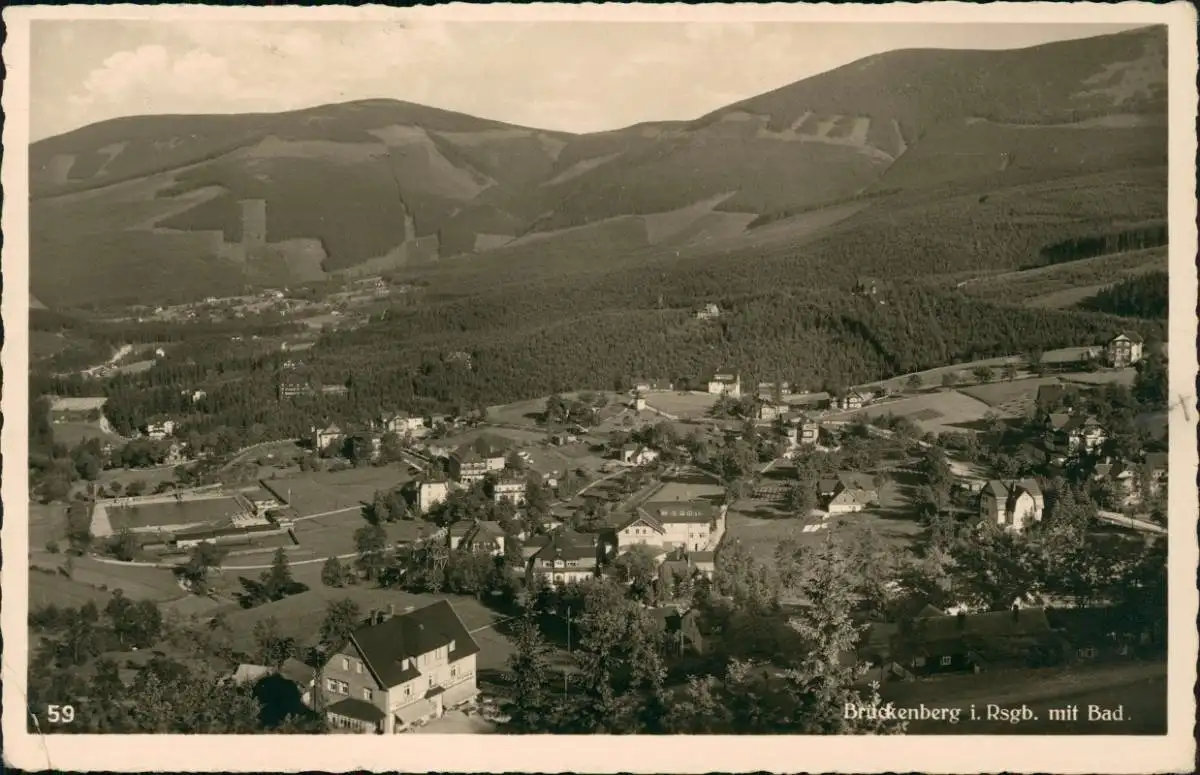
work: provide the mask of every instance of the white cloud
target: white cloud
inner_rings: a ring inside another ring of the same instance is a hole
[[[227,60],[200,49],[192,49],[172,58],[164,45],[150,44],[112,55],[86,76],[81,90],[69,97],[69,103],[78,109],[94,106],[119,110],[133,103],[152,109],[176,109],[180,105],[201,103],[205,101],[237,99],[242,94],[238,81],[232,74]]]
[[[166,48],[160,45],[144,45],[134,50],[119,52],[108,57],[100,67],[90,72],[84,81],[82,94],[76,94],[71,99],[74,104],[84,105],[99,101],[113,102],[123,100],[133,91],[144,87],[161,74],[168,64],[168,54]]]

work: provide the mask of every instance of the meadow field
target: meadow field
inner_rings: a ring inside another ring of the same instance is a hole
[[[1024,416],[1035,407],[1037,393],[1041,386],[1061,383],[1056,376],[992,382],[961,388],[957,391],[985,403],[999,414],[1010,416]]]
[[[71,574],[69,578],[60,570],[66,567],[66,556],[61,554],[35,553],[30,557],[29,598],[31,608],[40,605],[78,606],[91,600],[101,605],[119,588],[130,599],[162,602],[180,599],[191,595],[178,585],[173,573],[168,569],[101,562],[93,557],[85,556],[71,558]]]
[[[1137,374],[1136,369],[1107,369],[1095,372],[1086,372],[1062,376],[1063,382],[1071,382],[1089,385],[1115,384],[1127,387],[1133,386]]]
[[[397,462],[383,466],[366,466],[331,472],[312,472],[299,475],[263,480],[269,489],[288,502],[299,517],[352,508],[371,502],[375,491],[399,487],[413,478],[408,467]]]
[[[109,598],[111,593],[66,577],[56,572],[47,573],[39,568],[30,568],[28,589],[29,595],[29,610],[51,605],[62,607],[77,607],[92,602],[102,608]]]
[[[101,427],[100,423],[79,420],[52,423],[54,442],[70,447],[77,446],[83,442],[96,438],[102,442],[118,443],[124,440],[120,436]]]
[[[28,544],[30,551],[40,550],[48,543],[52,541],[64,543],[66,524],[66,506],[60,503],[44,504],[30,502],[28,506],[29,510],[29,523]]]
[[[706,417],[717,400],[717,396],[706,393],[692,392],[665,391],[652,393],[646,396],[647,407],[652,407],[666,414],[682,419],[692,419]]]
[[[853,420],[860,417],[873,418],[890,414],[910,419],[924,432],[942,433],[969,430],[993,409],[983,401],[955,390],[940,390],[911,397],[869,405],[861,409],[835,413],[828,418],[835,421]]]
[[[486,607],[475,598],[450,595],[415,594],[389,589],[382,589],[359,585],[340,588],[327,587],[318,583],[305,592],[249,609],[231,607],[223,611],[232,631],[233,648],[252,653],[255,649],[254,628],[260,622],[273,617],[277,621],[281,635],[296,638],[299,644],[308,644],[316,641],[325,610],[331,602],[348,599],[358,604],[364,615],[372,609],[385,609],[392,604],[397,614],[402,613],[410,606],[419,608],[444,599],[449,600],[466,627],[478,641],[482,649],[477,661],[478,669],[497,669],[503,665],[511,649],[503,635],[487,628],[507,618]]]
[[[289,550],[289,554],[296,560],[344,555],[356,551],[353,536],[354,532],[367,524],[360,510],[355,510],[308,519],[296,523],[294,533],[299,544],[295,549]]]

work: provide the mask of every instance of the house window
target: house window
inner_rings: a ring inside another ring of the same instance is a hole
[[[354,666],[355,668],[355,672],[359,674],[363,673],[363,666],[361,661],[355,660]]]
[[[327,691],[332,692],[337,692],[337,683],[334,679],[327,678],[325,683],[325,687]]]
[[[345,657],[341,657],[341,667],[343,671],[349,671],[349,660]]]
[[[371,701],[373,698],[373,691],[369,688],[362,688],[362,698],[367,701]]]
[[[458,670],[457,666],[451,666],[449,671],[450,679],[453,680],[457,678],[458,674]]]
[[[412,689],[411,685],[404,685],[404,695],[406,698],[411,697]]]
[[[451,640],[447,648],[447,651],[450,652],[454,651],[456,647],[456,642],[453,640]]]
[[[940,666],[950,666],[953,661],[953,656],[942,656],[940,660]]]

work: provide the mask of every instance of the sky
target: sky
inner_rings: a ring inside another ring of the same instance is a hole
[[[726,105],[876,53],[903,48],[1007,49],[1115,32],[1139,25],[996,24],[625,22],[395,22],[367,21],[211,22],[91,20],[36,20],[31,29],[31,139],[37,140],[106,119],[139,114],[274,112],[367,98],[399,99],[525,126],[572,132],[603,131],[648,121],[692,119]]]

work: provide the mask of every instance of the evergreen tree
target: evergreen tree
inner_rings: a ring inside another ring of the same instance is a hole
[[[510,698],[504,707],[509,717],[506,727],[514,732],[538,734],[555,732],[561,722],[561,709],[550,686],[552,678],[551,674],[550,649],[533,619],[528,614],[517,623],[513,638],[513,651],[508,658],[506,676],[511,688]]]
[[[331,556],[325,562],[322,567],[321,576],[322,583],[331,587],[340,587],[344,586],[346,579],[346,571],[340,560],[336,557]]]

